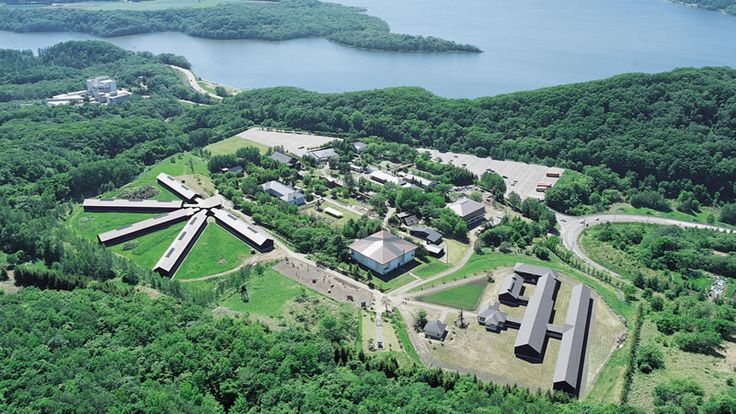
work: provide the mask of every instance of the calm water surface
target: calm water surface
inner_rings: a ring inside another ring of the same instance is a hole
[[[403,85],[420,86],[446,97],[475,97],[601,78],[625,72],[658,72],[686,66],[736,66],[736,17],[672,4],[661,0],[339,0],[342,4],[367,7],[369,13],[387,21],[395,32],[429,35],[475,44],[484,50],[483,54],[450,53],[446,54],[404,53],[365,51],[341,46],[322,39],[303,39],[281,42],[199,39],[176,33],[160,33],[106,39],[130,50],[175,53],[187,56],[198,76],[237,87],[248,88],[286,85],[327,92],[369,89]],[[35,33],[21,34],[0,32],[0,48],[36,49],[66,40],[94,39],[88,35],[73,33]]]

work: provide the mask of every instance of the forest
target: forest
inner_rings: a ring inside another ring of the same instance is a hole
[[[682,0],[681,3],[689,5],[694,5],[710,10],[722,11],[732,15],[736,15],[736,0]]]
[[[376,136],[417,147],[433,147],[442,151],[467,152],[482,156],[559,166],[584,173],[581,177],[587,181],[575,186],[558,184],[553,189],[563,193],[552,199],[575,200],[575,205],[563,205],[560,210],[575,213],[583,213],[601,206],[606,201],[618,197],[629,197],[641,191],[653,190],[669,199],[676,199],[682,191],[691,191],[702,205],[733,201],[736,195],[736,70],[728,68],[679,69],[659,74],[626,74],[603,80],[477,99],[445,99],[421,89],[405,87],[337,94],[321,94],[293,88],[277,88],[248,91],[211,108],[198,108],[185,116],[185,129],[208,131],[213,141],[226,138],[252,124],[301,129],[353,137]]]
[[[378,18],[366,15],[363,10],[331,3],[324,3],[317,0],[282,0],[274,4],[264,4],[260,2],[245,2],[238,4],[227,4],[201,8],[176,8],[161,10],[134,11],[130,10],[111,10],[101,11],[72,9],[22,8],[0,7],[0,30],[20,32],[76,31],[106,37],[169,31],[177,31],[196,37],[215,39],[244,39],[283,40],[313,37],[320,37],[351,46],[377,50],[439,52],[451,51],[482,52],[477,47],[431,37],[406,35],[391,33],[388,25]]]

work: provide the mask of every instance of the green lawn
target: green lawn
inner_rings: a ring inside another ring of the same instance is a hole
[[[142,267],[152,269],[166,250],[177,236],[186,223],[182,222],[168,227],[111,247],[112,251],[120,254],[132,260]]]
[[[402,348],[403,354],[408,358],[407,365],[415,364],[418,366],[422,366],[422,362],[411,341],[406,323],[399,312],[395,311],[391,315],[390,319]],[[401,363],[402,359],[397,360]]]
[[[351,219],[356,220],[360,219],[360,215],[348,209],[328,201],[325,201],[322,205],[323,209],[328,207],[336,210],[342,213],[343,217],[338,219],[325,213],[324,211],[320,212],[311,206],[301,211],[305,214],[317,217],[327,222],[332,226],[337,228],[341,227]]]
[[[426,262],[415,268],[412,272],[417,276],[424,279],[434,275],[440,272],[448,269],[452,267],[452,265],[443,262],[433,257],[428,257]]]
[[[487,284],[486,280],[480,280],[467,283],[457,286],[445,289],[426,295],[418,297],[418,300],[426,302],[458,308],[466,310],[472,310],[476,309]]]
[[[81,207],[77,207],[70,217],[69,222],[72,229],[79,234],[90,240],[97,240],[97,234],[111,230],[156,216],[160,213],[131,213],[109,212],[84,212]]]
[[[221,273],[234,269],[251,256],[251,247],[217,224],[210,222],[174,276],[178,281]]]
[[[242,301],[239,293],[235,293],[223,302],[221,305],[238,312],[246,312],[269,317],[276,318],[283,316],[285,305],[294,299],[302,295],[319,296],[319,294],[301,285],[282,275],[269,267],[261,276],[251,276],[248,282],[249,302],[245,303]]]
[[[379,289],[385,292],[387,292],[402,286],[416,279],[407,272],[385,281],[376,276],[372,274],[371,282]]]
[[[219,155],[234,154],[239,149],[244,147],[251,146],[258,148],[260,152],[265,154],[270,147],[238,136],[234,136],[208,145],[204,149],[208,151],[213,155]]]

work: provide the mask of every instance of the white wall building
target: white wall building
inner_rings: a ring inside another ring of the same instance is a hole
[[[387,231],[382,230],[363,239],[357,240],[349,246],[352,258],[357,262],[379,274],[384,275],[414,260],[417,246]]]

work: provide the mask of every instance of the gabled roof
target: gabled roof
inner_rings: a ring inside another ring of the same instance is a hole
[[[274,151],[269,157],[277,161],[285,164],[289,164],[293,162],[294,160],[293,158],[285,154],[278,151]]]
[[[319,160],[324,160],[336,157],[338,156],[337,152],[333,149],[332,148],[329,148],[325,149],[312,151],[306,154],[306,155],[316,159]]]
[[[456,214],[461,217],[465,217],[470,215],[480,210],[485,210],[485,206],[481,203],[477,202],[466,197],[463,197],[452,203],[447,206],[450,209]]]
[[[195,199],[195,197],[199,196],[197,193],[181,182],[170,176],[164,173],[160,173],[157,177],[158,182],[170,190],[186,200],[191,201]]]
[[[383,183],[393,183],[399,185],[404,184],[404,180],[388,172],[380,170],[375,170],[369,174],[369,177],[375,181]]]
[[[371,259],[380,264],[385,264],[401,256],[417,249],[417,246],[387,231],[383,230],[362,239],[357,240],[349,246],[349,248]]]
[[[550,272],[557,276],[556,272],[552,269],[545,267],[536,266],[528,264],[521,263],[517,263],[514,268],[514,272],[520,274],[525,274],[540,277]]]
[[[289,195],[298,192],[291,187],[278,181],[273,180],[263,184],[262,188],[266,191],[272,192],[279,197],[285,197]]]
[[[429,227],[425,226],[416,226],[409,229],[412,234],[416,233],[420,235],[425,239],[431,243],[435,244],[442,239],[443,235],[437,231]]]
[[[425,325],[424,330],[425,333],[436,336],[443,336],[446,331],[446,324],[439,320],[428,321]]]
[[[558,278],[552,272],[548,272],[540,278],[525,311],[520,328],[515,341],[515,348],[524,347],[530,347],[537,355],[541,355],[547,332],[547,326],[554,306],[554,302],[553,298],[558,284]]]

